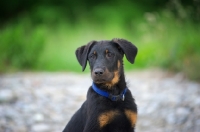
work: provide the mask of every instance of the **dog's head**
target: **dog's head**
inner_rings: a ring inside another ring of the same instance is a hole
[[[122,39],[114,39],[110,41],[92,41],[90,42],[86,45],[79,47],[76,51],[76,56],[79,62],[82,67],[83,72],[87,64],[87,60],[89,63],[91,71],[91,75],[94,82],[98,84],[103,84],[109,87],[113,86],[115,84],[119,81],[120,76],[123,71],[123,64],[122,66],[123,58],[124,54],[125,54],[128,61],[133,64],[136,56],[137,54],[137,48],[131,43],[126,40]]]

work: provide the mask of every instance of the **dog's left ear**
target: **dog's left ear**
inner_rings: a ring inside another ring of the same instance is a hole
[[[78,61],[79,63],[82,67],[82,71],[84,71],[86,67],[87,63],[87,59],[88,55],[89,52],[91,47],[96,41],[92,41],[90,42],[86,45],[84,45],[78,48],[77,49],[75,53]]]
[[[126,41],[128,40],[114,38],[113,40],[112,38],[112,42],[113,42],[119,45],[119,46],[122,50],[126,56],[127,60],[131,63],[133,64],[136,56],[137,55],[137,51],[138,51],[136,46],[131,43],[132,42]]]

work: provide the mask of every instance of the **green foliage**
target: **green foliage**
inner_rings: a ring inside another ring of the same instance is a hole
[[[34,68],[35,64],[36,64],[41,52],[43,51],[43,48],[45,43],[43,34],[44,34],[42,27],[36,27],[32,26],[28,20],[24,20],[17,23],[10,25],[3,30],[0,31],[0,71],[5,71],[19,69],[29,69]]]
[[[141,35],[139,42],[141,44],[139,49],[140,49],[141,54],[139,54],[136,63],[140,63],[142,67],[146,65],[144,63],[150,66],[158,66],[177,72],[184,72],[186,76],[192,79],[199,80],[200,76],[197,71],[198,71],[200,64],[200,38],[199,36],[200,32],[200,28],[199,24],[192,23],[189,19],[185,20],[181,20],[176,18],[172,13],[167,10],[160,13],[161,14],[153,13],[148,13],[145,15],[145,19],[144,23],[141,23],[141,26],[138,26],[138,31],[140,31]]]
[[[29,69],[27,70],[66,71],[81,71],[81,67],[77,61],[75,55],[76,48],[87,43],[92,40],[100,40],[105,39],[109,40],[113,38],[124,38],[134,43],[138,47],[139,51],[134,65],[130,64],[125,58],[125,69],[145,68],[154,67],[160,67],[177,72],[184,72],[189,78],[193,79],[200,80],[200,74],[197,72],[200,66],[200,36],[200,24],[193,22],[190,18],[190,12],[185,11],[184,8],[179,5],[173,8],[175,10],[180,14],[178,15],[173,13],[171,9],[164,9],[157,12],[147,12],[135,4],[128,2],[124,5],[117,1],[115,4],[99,5],[90,9],[90,12],[81,7],[76,11],[71,12],[77,17],[72,17],[69,12],[66,12],[58,7],[46,6],[38,6],[29,12],[24,14],[10,22],[0,29],[0,71],[20,70]],[[89,69],[87,66],[87,72]]]

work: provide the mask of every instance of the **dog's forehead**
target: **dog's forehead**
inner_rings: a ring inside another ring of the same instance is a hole
[[[99,51],[102,52],[100,51],[111,50],[116,50],[116,46],[114,45],[115,44],[110,41],[99,41],[98,43],[97,41],[91,49],[91,51]]]

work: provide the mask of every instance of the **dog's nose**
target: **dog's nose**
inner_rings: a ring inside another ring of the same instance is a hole
[[[104,70],[100,68],[96,68],[94,71],[95,75],[98,76],[103,75],[104,71]]]

